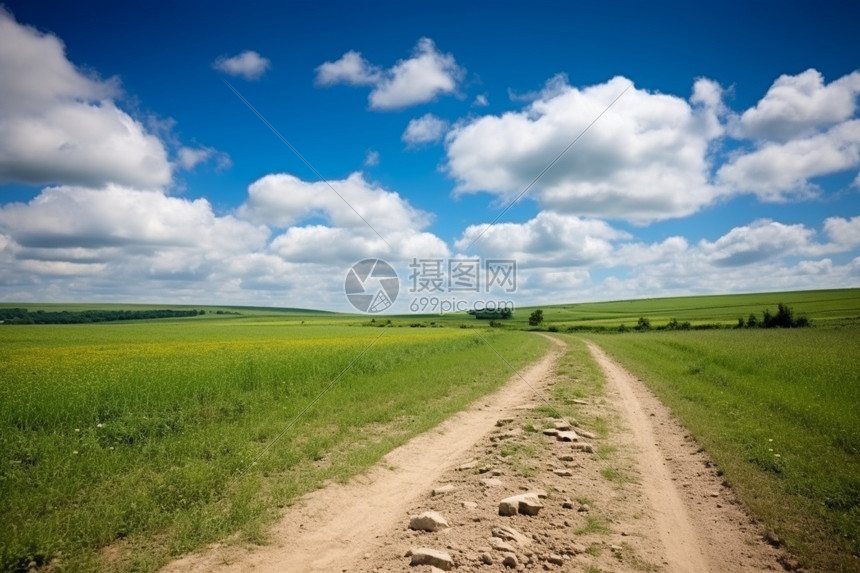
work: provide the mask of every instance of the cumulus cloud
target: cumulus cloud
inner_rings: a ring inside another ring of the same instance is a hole
[[[118,81],[104,80],[81,73],[66,57],[62,42],[56,37],[17,23],[9,13],[0,8],[0,144],[0,183],[14,181],[36,184],[62,183],[97,187],[110,183],[146,188],[168,185],[171,181],[172,169],[165,147],[159,139],[146,131],[142,124],[117,107],[111,99],[119,94]]]
[[[448,122],[429,113],[421,117],[410,120],[402,136],[402,140],[408,144],[413,146],[440,141],[444,135],[448,128]]]
[[[799,135],[807,135],[820,128],[824,128],[845,121],[855,114],[857,97],[860,92],[860,72],[853,72],[825,85],[823,75],[815,69],[809,69],[797,75],[782,75],[776,80],[762,99],[753,107],[745,111],[739,119],[746,135],[757,139],[786,140]]]
[[[839,124],[822,133],[790,140],[786,142],[767,142],[757,149],[736,157],[720,167],[717,174],[720,182],[740,191],[753,192],[766,201],[782,201],[798,197],[804,197],[817,194],[818,188],[811,179],[860,167],[860,120],[854,119]]]
[[[380,81],[382,74],[379,68],[371,64],[356,51],[348,51],[338,60],[331,62],[326,62],[317,67],[316,84],[323,86],[328,86],[342,83],[355,86],[373,85]]]
[[[247,200],[238,210],[239,216],[247,220],[275,227],[290,227],[316,217],[321,217],[333,227],[352,229],[365,229],[368,223],[385,237],[387,232],[408,229],[424,229],[430,222],[430,215],[413,207],[396,192],[390,191],[366,180],[361,172],[357,172],[342,180],[307,182],[287,173],[266,175],[249,186]]]
[[[214,69],[218,70],[232,76],[236,76],[241,77],[247,80],[258,80],[271,66],[270,60],[263,57],[255,51],[250,50],[246,50],[235,56],[230,57],[222,56],[216,59],[212,65]]]
[[[581,89],[569,85],[563,76],[550,81],[544,91],[522,111],[481,117],[455,126],[447,135],[447,172],[457,180],[457,193],[488,192],[508,197],[518,195],[578,136],[601,114],[606,112],[560,160],[536,182],[530,194],[542,207],[561,212],[644,222],[688,215],[713,202],[723,192],[709,183],[710,164],[707,155],[709,144],[722,132],[714,124],[720,105],[716,83],[701,84],[693,103],[678,97],[631,88],[607,111],[611,102],[630,86],[630,81],[621,77]]]
[[[856,216],[849,219],[838,217],[831,217],[826,220],[824,226],[825,231],[831,240],[841,245],[851,246],[860,245],[860,216]]]
[[[498,223],[492,226],[480,225],[469,226],[455,244],[456,248],[464,251],[474,244],[474,249],[484,257],[515,258],[522,264],[534,264],[540,266],[580,266],[605,263],[612,252],[614,241],[630,238],[627,233],[615,229],[603,221],[544,211],[525,223]]]
[[[489,105],[488,98],[486,94],[478,94],[475,98],[472,105],[476,107],[485,107]]]
[[[428,102],[440,95],[454,94],[465,72],[457,63],[453,55],[440,53],[430,38],[420,38],[410,58],[398,61],[394,66],[388,69],[383,69],[372,64],[363,58],[359,52],[349,51],[336,61],[324,63],[317,67],[316,84],[324,86],[328,86],[342,83],[356,86],[367,85],[374,86],[368,97],[370,108],[378,110],[396,110]]]

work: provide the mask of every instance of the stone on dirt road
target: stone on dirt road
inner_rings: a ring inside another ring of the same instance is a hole
[[[481,480],[481,483],[486,487],[499,487],[503,485],[503,482],[497,478],[493,477],[494,478],[486,478]]]
[[[557,565],[563,565],[564,561],[563,557],[557,554],[553,553],[551,553],[547,558],[547,562]]]
[[[496,425],[497,427],[501,427],[510,423],[514,421],[514,418],[503,418],[497,420]]]
[[[498,551],[505,552],[514,552],[513,546],[506,542],[496,537],[490,538],[490,544],[492,548]]]
[[[417,516],[413,516],[410,521],[409,526],[410,529],[423,531],[434,532],[450,526],[447,521],[440,513],[433,511],[428,511]]]
[[[591,444],[585,443],[576,443],[572,445],[573,449],[579,450],[588,453],[594,453],[594,448]]]
[[[543,430],[543,434],[549,436],[557,436],[559,432],[559,430],[555,428],[548,428],[550,429],[545,429]]]
[[[414,566],[419,565],[428,565],[439,568],[444,571],[450,571],[455,566],[451,557],[447,552],[426,548],[412,549],[412,553],[410,565]]]
[[[433,496],[442,495],[452,492],[456,490],[455,486],[451,484],[448,484],[435,488],[431,491]]]
[[[506,526],[498,528],[492,530],[492,536],[507,541],[512,541],[522,546],[528,545],[532,542],[530,538],[511,527]]]
[[[506,516],[510,516],[519,513],[533,516],[538,514],[543,505],[540,501],[538,493],[531,492],[524,494],[517,495],[502,500],[499,505],[499,515]]]
[[[516,569],[519,565],[518,559],[517,559],[516,555],[512,554],[507,554],[502,562],[502,563],[506,568]]]
[[[576,432],[572,431],[560,431],[555,435],[559,441],[570,442],[576,442],[579,440],[579,436]]]
[[[571,477],[573,474],[570,470],[566,469],[554,469],[553,472],[556,475],[560,477]]]

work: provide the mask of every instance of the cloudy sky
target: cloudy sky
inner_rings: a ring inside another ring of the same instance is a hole
[[[6,1],[0,9],[0,301],[108,301],[285,306],[351,310],[343,292],[346,273],[355,261],[377,257],[392,263],[402,280],[401,296],[391,311],[407,311],[411,261],[465,258],[517,260],[517,292],[501,294],[523,305],[692,294],[846,287],[860,285],[860,36],[856,32],[860,6],[844,2],[720,2],[704,8],[685,2],[533,2],[335,3],[105,2],[70,2]]]

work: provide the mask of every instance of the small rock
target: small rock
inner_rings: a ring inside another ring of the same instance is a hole
[[[511,527],[507,526],[493,529],[492,534],[494,538],[498,538],[507,541],[511,541],[523,546],[531,545],[531,540],[526,536],[515,529]]]
[[[590,511],[590,508],[588,504],[582,504],[578,509],[579,512],[583,512],[586,513]]]
[[[570,442],[576,442],[580,439],[577,433],[573,431],[559,431],[556,436],[559,441]]]
[[[472,469],[476,467],[477,466],[477,462],[473,460],[465,463],[461,465],[456,469],[459,471],[464,471]]]
[[[513,546],[506,542],[496,537],[490,539],[490,544],[493,549],[504,552],[513,552],[514,550]]]
[[[506,425],[514,421],[514,418],[503,418],[497,420],[496,425],[497,427],[501,427]]]
[[[497,478],[493,477],[494,478],[486,478],[481,480],[481,483],[486,487],[499,487],[503,485],[503,482]]]
[[[623,548],[621,546],[615,545],[611,545],[610,548],[611,551],[617,553],[617,552],[621,552]]]
[[[594,453],[594,448],[591,444],[585,443],[576,443],[571,445],[574,449],[588,453]]]
[[[508,568],[516,569],[519,565],[516,555],[515,556],[513,553],[506,555],[502,562],[503,565]]]
[[[570,431],[573,429],[572,427],[568,422],[564,421],[558,421],[560,422],[556,422],[554,426],[556,430],[561,431]]]
[[[588,405],[588,402],[584,400],[579,399],[576,399],[572,400],[572,403],[578,405]]]
[[[593,433],[579,429],[577,432],[580,436],[586,439],[593,440],[597,438],[597,435]]]
[[[410,564],[414,566],[417,565],[430,565],[438,568],[444,571],[450,571],[454,566],[453,560],[448,553],[442,551],[426,548],[418,548],[412,550],[411,560]]]
[[[456,490],[455,486],[451,484],[448,484],[441,486],[432,490],[432,495],[434,496],[439,495],[443,495],[452,492]]]
[[[719,492],[716,492],[714,491],[709,493],[710,497],[716,498],[720,496]]]
[[[428,511],[417,516],[413,516],[410,521],[409,525],[409,529],[433,532],[450,527],[447,521],[440,513],[433,511]]]
[[[507,498],[501,501],[499,505],[499,515],[506,516],[510,516],[519,513],[527,515],[537,515],[543,506],[539,499],[539,495],[536,491]],[[544,492],[544,497],[547,495]]]
[[[558,430],[554,428],[548,428],[550,429],[545,429],[543,430],[543,434],[549,436],[557,436],[559,430]]]
[[[482,553],[480,557],[481,560],[484,564],[488,565],[492,565],[493,561],[492,556],[488,553]]]
[[[552,471],[556,475],[560,477],[571,477],[573,474],[570,470],[566,469],[556,469]]]
[[[495,477],[497,477],[501,476],[503,472],[500,470],[497,469],[493,470],[491,475]]]
[[[575,461],[576,458],[572,455],[568,454],[558,456],[560,461],[571,462]]]
[[[547,557],[547,561],[551,563],[556,565],[560,565],[564,564],[564,559],[560,555],[553,553],[552,553]]]
[[[461,506],[467,509],[475,509],[479,506],[476,502],[468,501],[463,501]]]
[[[574,505],[572,501],[568,499],[563,502],[562,507],[565,509],[573,509]]]

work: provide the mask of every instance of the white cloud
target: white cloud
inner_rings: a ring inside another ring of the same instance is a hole
[[[734,228],[714,242],[701,241],[697,248],[714,267],[736,267],[760,263],[764,261],[790,255],[814,255],[826,252],[831,248],[813,242],[815,231],[800,224],[788,225],[769,220],[760,220],[748,225]]]
[[[856,216],[849,219],[838,217],[831,217],[825,220],[824,229],[828,236],[835,242],[841,245],[850,246],[860,245],[860,216]]]
[[[160,187],[170,183],[173,170],[162,142],[147,132],[140,123],[118,108],[111,99],[119,93],[117,80],[105,81],[85,75],[66,59],[62,42],[56,37],[17,23],[9,13],[0,8],[0,144],[0,183],[12,181],[40,184],[52,183],[75,184],[96,187],[111,183],[142,188]]]
[[[412,229],[416,230],[425,228],[430,222],[430,215],[414,208],[396,192],[388,191],[377,185],[366,181],[359,171],[342,180],[307,182],[289,174],[270,174],[256,181],[248,188],[248,198],[238,211],[241,218],[275,227],[290,227],[320,216],[333,227],[349,229],[365,229],[368,223],[384,237],[389,233]]]
[[[630,238],[627,233],[615,229],[603,221],[543,211],[525,223],[498,223],[492,226],[480,225],[470,225],[455,244],[460,251],[474,251],[486,258],[515,258],[521,265],[556,266],[571,266],[578,267],[597,264],[605,264],[612,253],[614,241]]]
[[[476,107],[485,107],[489,105],[488,98],[486,94],[478,94],[475,98],[472,105]]]
[[[242,77],[247,80],[258,80],[271,66],[270,60],[263,57],[255,51],[247,50],[235,56],[230,57],[222,56],[216,59],[212,65],[214,69],[221,71],[229,75]]]
[[[350,85],[369,85],[374,86],[368,97],[370,108],[380,110],[396,110],[428,102],[440,95],[454,94],[465,71],[458,65],[453,55],[440,53],[430,38],[420,38],[410,58],[398,61],[392,68],[384,70],[364,59],[359,52],[349,51],[336,61],[324,63],[317,68],[316,84],[326,86],[342,83]]]
[[[618,218],[644,222],[688,215],[711,203],[725,192],[709,183],[708,145],[723,132],[715,118],[721,107],[716,84],[702,80],[697,81],[693,105],[678,97],[631,88],[607,111],[608,105],[631,84],[628,79],[617,77],[605,83],[580,89],[568,85],[564,76],[553,78],[542,93],[522,111],[481,117],[454,127],[447,135],[448,173],[457,180],[457,193],[491,192],[507,197],[518,196],[579,135],[599,116],[604,113],[569,151],[538,180],[529,194],[544,208],[574,214]]]
[[[773,84],[756,106],[745,111],[740,118],[740,122],[746,134],[753,138],[775,140],[785,140],[801,135],[808,135],[820,128],[825,128],[853,117],[856,107],[857,96],[860,91],[860,73],[855,71],[825,86],[822,74],[814,69],[809,69],[798,75],[782,75]]]
[[[448,122],[430,113],[424,114],[424,116],[410,120],[402,136],[403,141],[413,146],[428,143],[436,142],[441,140],[448,128]]]
[[[328,86],[341,83],[358,86],[365,85],[374,85],[381,79],[381,71],[363,58],[359,52],[353,51],[348,51],[339,59],[333,62],[326,62],[317,67],[316,84],[324,86]]]
[[[854,119],[839,124],[822,133],[785,142],[768,142],[757,149],[733,159],[719,168],[717,176],[721,183],[742,192],[753,192],[764,201],[782,201],[796,197],[804,197],[816,194],[818,189],[811,180],[817,177],[857,168],[860,164],[860,120]]]

